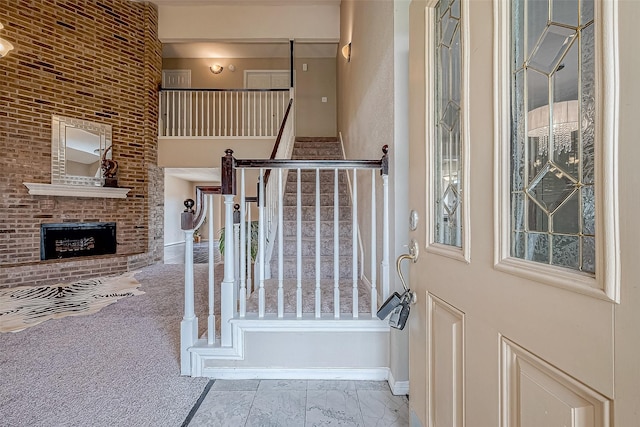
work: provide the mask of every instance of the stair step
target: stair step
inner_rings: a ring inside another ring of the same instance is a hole
[[[302,221],[313,221],[316,217],[316,206],[301,206]],[[320,206],[320,219],[326,221],[333,220],[334,210],[334,206]],[[352,208],[348,206],[339,206],[339,220],[349,220],[351,217]],[[297,220],[297,214],[295,209],[283,209],[283,220],[288,221]]]
[[[315,182],[301,182],[301,194],[315,195],[316,186]],[[334,195],[334,186],[333,182],[320,182],[320,194],[327,194]],[[286,182],[284,190],[285,194],[289,194],[295,196],[297,193],[297,182]],[[339,182],[338,191],[340,195],[348,194],[348,187]]]
[[[316,222],[313,220],[303,220],[301,222],[302,238],[315,238],[316,230]],[[334,222],[331,220],[320,221],[320,234],[321,238],[327,238],[332,239],[334,234]],[[296,236],[297,224],[296,220],[283,220],[283,235],[286,237]],[[352,225],[350,220],[342,220],[338,222],[339,236],[343,237],[348,236],[352,236],[351,225]]]
[[[295,236],[290,236],[283,238],[283,260],[292,257],[294,260],[297,256],[297,240]],[[302,257],[315,257],[316,253],[316,242],[315,238],[303,238],[301,241],[301,251]],[[341,256],[348,256],[352,255],[352,236],[343,236],[340,239],[339,250],[338,254]],[[320,256],[334,256],[334,244],[333,239],[321,239],[320,244]],[[274,245],[273,260],[278,261],[278,243],[277,239]]]
[[[300,178],[301,182],[316,182],[316,169],[301,169]],[[334,180],[334,170],[320,170],[320,183],[329,183],[333,184]],[[293,169],[290,169],[290,172],[287,176],[287,182],[297,182],[297,171]],[[347,183],[347,177],[345,171],[339,171],[338,177],[339,183]]]
[[[322,256],[320,262],[320,279],[330,279],[334,278],[334,265],[332,256]],[[302,265],[302,279],[312,279],[316,277],[316,270],[315,257],[303,257]],[[352,258],[350,257],[340,257],[339,262],[339,278],[344,279],[348,279],[352,277]],[[295,258],[285,258],[283,261],[283,277],[288,279],[297,277],[297,264]],[[271,275],[274,279],[278,277],[278,263],[271,262]]]
[[[323,193],[321,189],[319,200],[320,199],[320,206],[334,206],[334,196],[333,191],[327,191]],[[315,192],[311,194],[307,193],[301,193],[300,202],[302,207],[303,206],[315,207],[316,203],[316,197]],[[293,194],[288,193],[284,195],[283,200],[284,208],[297,207],[297,194],[293,193]],[[344,193],[339,195],[338,198],[339,206],[350,206],[350,198],[348,194]]]

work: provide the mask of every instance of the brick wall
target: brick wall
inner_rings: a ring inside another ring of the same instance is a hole
[[[5,26],[0,35],[13,43],[16,49],[0,61],[0,286],[47,283],[120,272],[162,260],[163,173],[157,166],[157,89],[161,76],[161,45],[157,38],[157,11],[153,5],[125,0],[84,1],[0,0],[0,22]],[[80,198],[29,195],[23,182],[51,183],[51,118],[53,114],[111,124],[113,133],[113,159],[119,162],[118,185],[132,189],[126,199]],[[46,223],[116,221],[118,246],[116,255],[59,261],[39,261],[40,223]]]

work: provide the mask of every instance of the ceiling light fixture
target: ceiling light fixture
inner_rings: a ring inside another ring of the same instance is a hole
[[[210,67],[210,71],[214,74],[219,74],[223,71],[223,67],[222,66],[218,64],[214,64],[214,65]]]
[[[341,51],[343,56],[347,61],[348,62],[350,62],[351,56],[351,42],[349,42],[349,43],[343,46]]]
[[[569,100],[571,101],[555,102],[552,103],[552,113],[548,104],[528,112],[528,136],[539,138],[538,154],[546,154],[548,150],[550,136],[553,136],[554,150],[557,152],[570,152],[572,147],[572,133],[579,130],[579,105],[577,100]],[[552,126],[549,125],[552,120]]]
[[[1,58],[7,55],[9,51],[13,50],[13,44],[8,41],[4,39],[0,38],[0,58]],[[4,27],[0,22],[0,29],[1,31]]]

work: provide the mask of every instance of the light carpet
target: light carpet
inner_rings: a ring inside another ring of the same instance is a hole
[[[0,289],[0,332],[17,332],[51,319],[57,319],[69,316],[89,315],[96,312],[120,299],[145,293],[137,289],[141,284],[134,279],[132,273],[122,275],[82,280],[72,283],[43,286],[23,286],[14,288]]]
[[[135,272],[135,277],[145,294],[121,300],[93,314],[85,316],[71,316],[42,323],[19,332],[0,335],[0,425],[16,427],[27,426],[144,426],[173,427],[181,425],[208,382],[205,378],[181,377],[179,361],[179,332],[183,309],[184,265],[155,265]],[[196,291],[196,307],[200,313],[206,313],[207,302],[206,287],[199,285]],[[196,283],[206,284],[206,265],[195,265]]]

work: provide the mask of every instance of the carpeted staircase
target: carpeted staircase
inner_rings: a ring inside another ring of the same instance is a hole
[[[307,280],[316,278],[316,171],[304,169],[301,173],[302,263],[302,278]],[[320,279],[334,279],[334,170],[320,170]],[[291,170],[288,175],[284,193],[283,217],[283,251],[284,279],[293,279],[297,277],[296,267],[297,259],[296,219],[297,215],[297,171]],[[352,210],[349,193],[347,177],[344,171],[338,173],[339,189],[339,271],[340,279],[352,279]],[[341,146],[337,138],[324,138],[300,137],[295,140],[292,159],[301,159],[326,160],[343,158]],[[278,278],[278,243],[276,238],[271,263],[272,278]]]

